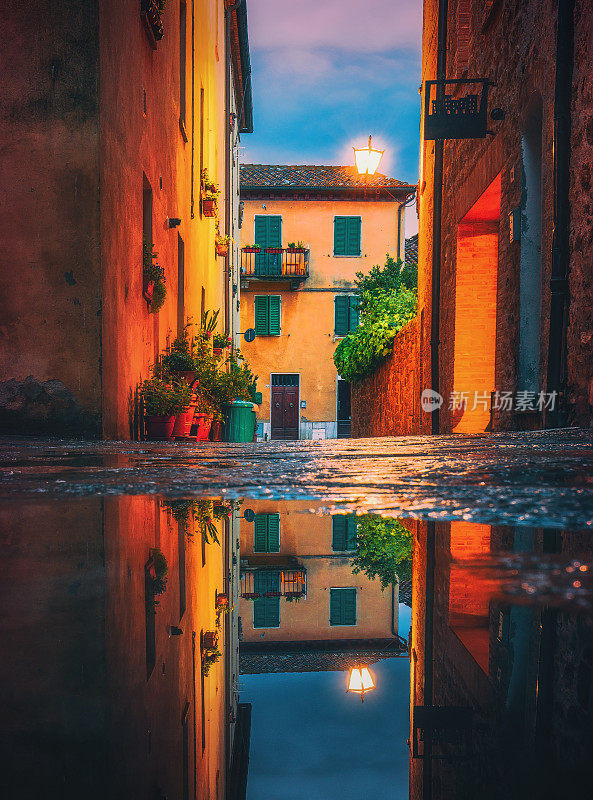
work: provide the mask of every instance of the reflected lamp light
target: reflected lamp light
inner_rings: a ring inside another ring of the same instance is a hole
[[[350,670],[347,691],[360,694],[361,698],[361,702],[364,702],[364,693],[370,691],[376,687],[368,667],[364,667],[358,666]]]

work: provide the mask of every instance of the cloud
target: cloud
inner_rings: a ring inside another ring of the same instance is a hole
[[[290,48],[295,45],[305,50],[320,48],[337,48],[359,52],[374,52],[388,51],[401,47],[418,48],[422,19],[422,0],[407,0],[399,3],[392,0],[304,0],[248,0],[248,9],[251,45],[260,49]]]

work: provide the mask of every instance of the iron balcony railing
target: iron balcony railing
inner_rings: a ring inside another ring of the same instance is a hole
[[[300,598],[306,596],[306,569],[302,567],[294,569],[285,569],[256,567],[244,569],[241,575],[240,593],[242,598],[254,600],[264,597],[277,596]]]
[[[304,248],[265,248],[255,252],[253,248],[243,248],[241,254],[241,274],[243,278],[273,280],[280,280],[303,281],[309,276],[309,250]]]

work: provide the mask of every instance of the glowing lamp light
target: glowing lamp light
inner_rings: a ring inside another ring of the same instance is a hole
[[[355,163],[357,170],[360,175],[374,175],[377,170],[383,154],[385,150],[379,150],[372,147],[371,135],[369,136],[368,147],[364,148],[354,148]]]
[[[364,693],[376,688],[371,673],[367,667],[357,667],[351,669],[350,672],[347,690],[361,695],[361,701],[364,702]]]

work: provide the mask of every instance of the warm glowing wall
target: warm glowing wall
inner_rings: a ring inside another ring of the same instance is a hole
[[[497,295],[498,249],[501,180],[499,175],[457,226],[457,259],[455,305],[454,386],[455,393],[468,393],[466,409],[454,430],[458,432],[480,432],[486,429],[490,421],[490,394],[495,388],[496,301]],[[487,406],[480,402],[482,398],[487,398]],[[479,395],[476,404],[475,392]]]

